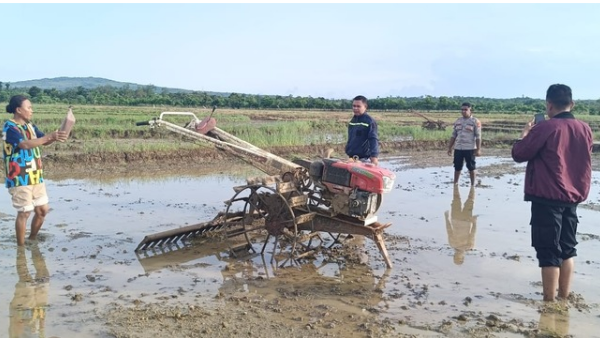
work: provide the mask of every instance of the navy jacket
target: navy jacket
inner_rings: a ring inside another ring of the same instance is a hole
[[[562,206],[572,206],[584,201],[588,196],[591,183],[591,153],[593,145],[593,139],[592,132],[588,124],[577,119],[569,112],[563,112],[550,119],[535,125],[530,131],[527,136],[513,145],[512,156],[516,162],[527,162],[524,191],[526,201],[533,201],[544,204]]]
[[[375,120],[365,112],[364,114],[357,116],[353,116],[348,125],[348,140],[345,149],[346,154],[350,157],[358,156],[358,158],[363,159],[371,157],[378,157],[379,153],[379,147],[377,125]]]

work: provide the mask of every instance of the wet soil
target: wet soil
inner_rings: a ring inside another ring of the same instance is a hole
[[[112,172],[116,170],[121,173],[134,166],[142,175],[147,172],[164,170],[164,163],[175,162],[185,163],[185,167],[192,166],[203,172],[214,170],[213,165],[222,165],[227,168],[227,162],[242,162],[237,158],[210,146],[200,146],[196,148],[188,148],[176,151],[134,152],[104,152],[86,153],[61,150],[57,151],[44,151],[44,161],[46,174],[57,178],[68,177],[79,177],[90,171],[98,173]],[[381,142],[381,157],[400,155],[411,156],[411,166],[415,167],[448,165],[448,161],[443,150],[447,148],[447,141],[399,141],[397,142]],[[265,150],[287,159],[303,158],[312,159],[320,157],[325,157],[329,150],[333,150],[331,157],[344,158],[344,146],[339,144],[328,144],[326,145],[286,146],[265,148]],[[482,156],[503,156],[510,157],[510,149],[513,140],[495,140],[493,141],[484,141]],[[114,142],[123,142],[128,144],[132,142],[145,142],[141,140],[118,140]]]
[[[213,171],[219,172],[219,165],[226,169],[229,163],[243,163],[240,159],[208,145],[191,148],[187,147],[177,151],[133,152],[100,152],[88,153],[62,150],[54,151],[44,151],[44,164],[46,176],[57,179],[87,177],[89,172],[101,175],[109,173],[125,174],[135,168],[135,172],[144,175],[149,172],[165,171],[165,163],[184,163],[174,170],[187,170],[190,166],[204,174]],[[303,158],[310,159],[325,157],[329,150],[333,150],[331,157],[340,158],[345,158],[343,145],[310,145],[306,146],[271,147],[264,150],[287,159]],[[385,143],[381,145],[382,156],[392,156],[399,153],[411,155],[416,154],[416,160],[420,161],[419,154],[425,151],[437,149],[446,149],[447,143],[443,141],[404,141]],[[510,143],[498,141],[489,144],[490,150],[496,153],[505,153]],[[132,140],[114,140],[128,143]],[[431,161],[436,159],[422,159]]]
[[[223,255],[227,248],[216,238],[201,238],[193,245],[159,255],[137,258],[145,271],[120,282],[109,282],[112,270],[136,264],[126,258],[139,239],[124,231],[104,233],[101,229],[87,229],[84,215],[91,208],[104,208],[105,213],[127,211],[140,217],[130,221],[161,225],[148,230],[150,234],[188,223],[190,205],[165,193],[163,200],[153,200],[140,189],[138,199],[125,193],[126,189],[77,187],[81,191],[110,201],[86,206],[72,197],[60,197],[59,203],[68,205],[72,213],[56,211],[52,217],[77,218],[81,221],[55,221],[53,231],[63,230],[68,234],[63,241],[46,234],[37,246],[51,246],[48,255],[57,256],[53,279],[65,280],[62,295],[69,298],[68,306],[56,307],[62,314],[65,330],[55,323],[55,337],[69,337],[76,331],[80,337],[322,337],[570,337],[569,320],[591,322],[574,331],[589,337],[598,336],[592,323],[600,317],[599,295],[583,296],[575,292],[564,302],[547,304],[539,301],[541,287],[530,248],[522,242],[523,250],[504,250],[491,243],[478,250],[468,251],[464,270],[452,270],[438,260],[452,255],[454,250],[438,238],[429,238],[428,224],[444,222],[415,203],[426,199],[447,201],[450,206],[452,186],[442,168],[451,166],[444,142],[401,142],[384,145],[384,155],[398,176],[396,191],[415,200],[391,199],[381,211],[382,217],[422,225],[423,230],[410,230],[408,236],[397,230],[386,232],[385,242],[394,262],[392,271],[385,268],[374,245],[360,236],[324,252],[317,260],[295,267],[277,268],[257,257],[237,259]],[[45,164],[48,179],[75,186],[82,180],[96,177],[109,181],[118,177],[119,186],[126,178],[159,180],[163,177],[193,175],[226,175],[232,172],[245,175],[242,162],[210,147],[173,153],[75,154],[47,154]],[[485,146],[477,188],[479,199],[498,202],[498,194],[518,192],[523,168],[509,161],[510,149],[506,143]],[[311,146],[267,149],[285,158],[315,158],[324,155],[328,146]],[[531,285],[513,285],[514,293],[501,291],[507,268],[531,281]],[[597,276],[600,263],[588,258],[582,278]],[[12,252],[11,227],[4,226],[0,248]],[[220,210],[218,204],[203,203],[199,211],[206,219]],[[496,231],[492,224],[485,224],[487,210],[481,209],[479,233]],[[219,196],[221,190],[231,190],[231,182],[226,181],[203,193]],[[597,234],[584,232],[579,241],[596,246],[600,239]],[[82,259],[97,268],[79,266],[74,270],[65,267]],[[597,194],[585,207],[592,212]],[[527,231],[526,225],[512,230],[513,234]],[[600,160],[594,158],[594,170],[600,169]],[[164,214],[179,212],[179,220]],[[344,151],[334,146],[334,156]],[[458,189],[468,190],[466,183],[462,182]],[[165,166],[166,163],[180,163],[175,167]],[[12,221],[7,212],[2,220]],[[514,262],[528,265],[514,267]]]
[[[174,161],[196,164],[211,164],[237,159],[230,155],[211,146],[200,146],[196,148],[188,148],[176,151],[159,151],[149,152],[145,151],[129,152],[103,152],[87,153],[65,150],[44,151],[44,163],[49,171],[54,167],[59,168],[58,171],[63,171],[63,168],[71,169],[80,166],[90,166],[95,170],[103,171],[109,167],[124,164],[152,164]],[[289,146],[270,147],[265,150],[287,159],[324,157],[329,149],[333,150],[331,157],[341,158],[345,157],[343,144],[328,144],[326,145]],[[446,149],[448,141],[403,141],[399,142],[381,142],[381,156],[392,156],[399,153],[410,154],[433,150]],[[513,141],[487,141],[482,145],[495,153],[509,148]],[[122,142],[128,144],[132,142],[143,142],[143,140],[121,140],[117,139],[113,142]],[[62,147],[59,149],[67,149],[70,147]]]

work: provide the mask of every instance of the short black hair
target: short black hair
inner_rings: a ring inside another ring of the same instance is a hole
[[[354,97],[353,101],[357,101],[357,100],[362,102],[366,105],[364,106],[368,106],[368,101],[366,97],[361,95],[357,95],[359,96]]]
[[[572,91],[570,87],[566,85],[562,84],[552,84],[548,89],[546,95],[546,100],[557,107],[559,109],[567,108],[572,102]]]
[[[11,98],[8,105],[6,107],[6,112],[8,113],[12,113],[12,114],[16,113],[16,109],[20,107],[24,101],[29,99],[26,96],[22,95],[15,95],[11,97]]]
[[[472,107],[470,103],[468,102],[463,102],[461,105],[461,107],[464,106],[471,108]]]

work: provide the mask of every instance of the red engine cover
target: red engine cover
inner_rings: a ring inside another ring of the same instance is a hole
[[[351,173],[350,188],[358,188],[365,191],[380,194],[390,192],[393,187],[395,176],[394,172],[384,168],[374,165],[370,163],[337,161],[331,164],[334,167],[340,169],[344,169]]]

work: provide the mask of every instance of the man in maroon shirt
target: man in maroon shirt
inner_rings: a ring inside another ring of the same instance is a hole
[[[591,183],[591,152],[593,144],[592,132],[588,124],[576,119],[571,112],[573,105],[571,88],[562,84],[554,84],[548,88],[546,96],[546,112],[549,118],[536,124],[531,121],[525,126],[520,139],[512,147],[512,157],[518,163],[527,161],[524,187],[525,201],[531,201],[531,232],[532,245],[536,251],[542,278],[544,301],[554,301],[558,292],[558,298],[566,299],[569,295],[577,244],[576,236],[578,220],[576,210],[578,204],[587,198]]]

